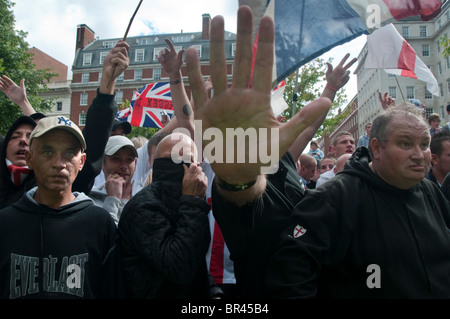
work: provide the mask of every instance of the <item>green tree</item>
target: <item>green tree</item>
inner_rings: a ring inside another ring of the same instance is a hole
[[[443,52],[442,53],[444,57],[450,56],[450,41],[446,33],[445,35],[441,36],[440,41],[440,46],[444,47],[443,48]]]
[[[14,3],[8,0],[0,0],[0,75],[5,75],[12,79],[15,83],[19,84],[21,79],[25,79],[25,85],[27,89],[27,97],[34,109],[38,112],[44,112],[50,110],[52,105],[52,99],[42,99],[39,94],[48,90],[46,83],[57,74],[49,72],[51,70],[37,70],[36,66],[33,62],[33,57],[29,50],[29,45],[25,40],[27,33],[21,30],[15,31],[15,18],[12,11]],[[0,93],[0,133],[5,134],[11,125],[22,113],[19,107],[13,103],[2,93]]]
[[[294,108],[296,113],[300,111],[303,106],[316,99],[320,96],[326,83],[326,78],[327,62],[332,63],[332,57],[327,61],[322,58],[316,58],[316,59],[304,65],[296,72],[290,75],[285,81],[286,85],[285,88],[284,97],[289,107],[289,108],[284,111],[282,115],[289,119],[292,117],[292,109],[294,104],[293,99],[294,93],[296,93],[298,98]],[[318,130],[315,137],[322,137],[333,130],[345,117],[345,112],[338,114],[337,109],[340,108],[344,108],[347,97],[345,93],[345,87],[338,91],[332,105],[332,107],[322,125]]]

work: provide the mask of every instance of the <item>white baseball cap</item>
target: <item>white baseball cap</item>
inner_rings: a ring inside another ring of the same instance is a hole
[[[133,152],[136,158],[137,156],[138,158],[138,154],[136,149],[134,145],[131,140],[124,136],[120,135],[110,136],[109,138],[105,148],[105,155],[111,156],[113,155],[119,150],[124,147],[130,148]]]
[[[86,143],[80,128],[69,119],[63,116],[54,116],[52,117],[45,117],[39,120],[36,126],[32,132],[29,141],[29,145],[31,145],[33,139],[41,136],[47,133],[52,130],[57,129],[63,129],[71,133],[76,137],[80,144],[82,150],[86,150]]]

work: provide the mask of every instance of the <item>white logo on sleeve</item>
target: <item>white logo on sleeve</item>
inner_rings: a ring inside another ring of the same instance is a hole
[[[299,225],[297,225],[294,230],[293,234],[294,238],[298,238],[302,236],[306,233],[307,229]]]

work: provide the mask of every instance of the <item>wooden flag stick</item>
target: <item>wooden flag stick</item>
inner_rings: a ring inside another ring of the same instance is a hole
[[[127,36],[133,21],[143,1],[144,0],[140,0],[140,1],[130,20],[127,28],[123,38],[123,41],[126,41]],[[108,83],[107,88],[111,85],[115,71],[116,67],[116,65],[115,63],[111,77]]]

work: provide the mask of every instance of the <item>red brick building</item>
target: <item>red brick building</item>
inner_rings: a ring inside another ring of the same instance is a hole
[[[211,18],[209,14],[202,14],[202,31],[196,32],[128,37],[126,41],[130,46],[129,54],[130,64],[128,68],[116,81],[116,100],[119,106],[127,100],[131,101],[133,93],[147,84],[155,82],[168,82],[168,75],[163,72],[157,58],[160,51],[167,46],[164,39],[169,38],[173,43],[177,51],[193,46],[197,49],[202,72],[206,79],[210,75],[209,64],[209,37]],[[73,75],[71,86],[72,97],[71,102],[71,120],[80,126],[84,126],[88,107],[95,97],[101,76],[103,60],[111,49],[116,45],[120,38],[108,39],[100,39],[95,37],[95,32],[83,23],[77,27],[76,53],[72,70]],[[232,69],[235,49],[236,35],[225,31],[225,49],[229,78],[231,83]],[[182,69],[183,80],[189,97],[190,91],[185,65]]]

